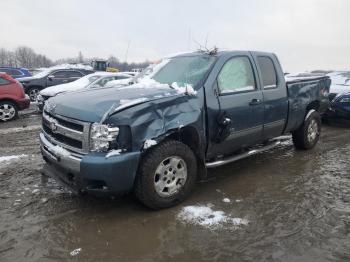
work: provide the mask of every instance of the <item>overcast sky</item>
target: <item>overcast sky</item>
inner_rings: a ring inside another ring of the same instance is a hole
[[[32,47],[36,52],[44,54],[53,59],[76,56],[80,50],[84,56],[106,58],[110,55],[115,55],[121,60],[125,60],[128,43],[130,43],[127,61],[135,61],[154,60],[170,53],[196,49],[199,43],[204,44],[208,37],[207,46],[236,50],[258,50],[276,52],[286,71],[299,71],[317,69],[350,69],[350,41],[349,20],[350,1],[346,0],[222,0],[213,1],[209,0],[143,0],[122,1],[102,0],[2,0],[0,20],[0,46],[11,50],[20,45]]]

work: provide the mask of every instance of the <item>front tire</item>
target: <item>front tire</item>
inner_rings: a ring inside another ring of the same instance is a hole
[[[306,150],[312,148],[316,145],[319,140],[321,132],[321,118],[318,112],[314,110],[307,118],[299,129],[293,132],[292,131],[292,135],[294,146],[298,149]]]
[[[167,208],[175,205],[183,201],[191,192],[196,182],[197,174],[197,163],[196,158],[192,150],[186,145],[178,141],[171,140],[163,143],[151,149],[142,160],[139,170],[135,185],[135,196],[145,205],[153,209]]]
[[[12,102],[8,101],[2,101],[4,102],[0,102],[0,120],[6,122],[4,121],[9,121],[17,118],[18,116],[18,110],[17,105]]]

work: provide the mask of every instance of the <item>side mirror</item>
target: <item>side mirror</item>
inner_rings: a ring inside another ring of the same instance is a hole
[[[51,82],[52,80],[53,79],[56,77],[53,75],[49,75],[48,78]]]

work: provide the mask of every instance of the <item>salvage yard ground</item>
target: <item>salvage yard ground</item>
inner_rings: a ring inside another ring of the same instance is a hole
[[[148,210],[130,196],[120,198],[100,199],[74,196],[50,180],[49,187],[41,187],[40,172],[43,164],[38,143],[41,119],[33,107],[22,113],[19,120],[0,124],[0,261],[64,261],[72,258],[83,261],[189,261],[209,260],[250,261],[350,261],[350,125],[335,123],[324,127],[321,142],[312,151],[296,151],[290,141],[268,152],[210,171],[208,181],[198,183],[195,191],[185,203],[173,208],[156,212]]]

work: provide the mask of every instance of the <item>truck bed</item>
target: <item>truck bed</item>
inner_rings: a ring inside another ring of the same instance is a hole
[[[288,120],[287,125],[285,129],[285,133],[287,133],[296,130],[302,123],[305,117],[305,112],[307,112],[305,107],[311,103],[314,103],[320,114],[324,113],[326,111],[329,102],[328,95],[331,82],[329,76],[308,76],[306,77],[286,77],[286,86],[288,95],[289,111]]]

